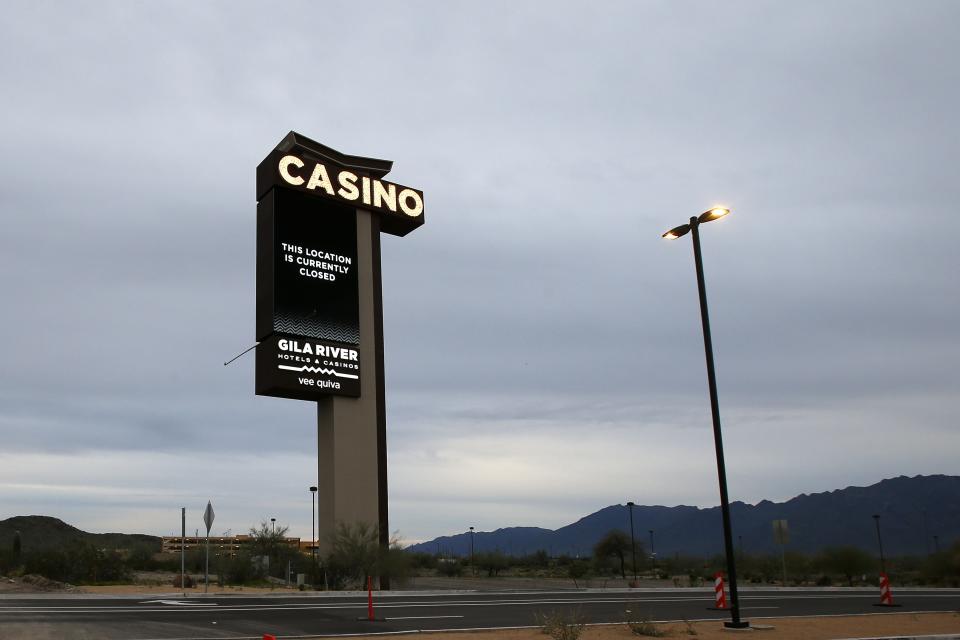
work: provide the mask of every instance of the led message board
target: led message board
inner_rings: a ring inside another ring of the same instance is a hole
[[[309,400],[319,394],[360,396],[358,344],[359,336],[357,232],[354,211],[331,202],[320,201],[289,189],[274,188],[258,203],[257,330],[256,393]]]

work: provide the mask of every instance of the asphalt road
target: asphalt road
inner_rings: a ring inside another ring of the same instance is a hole
[[[657,620],[729,619],[729,613],[709,610],[713,603],[713,593],[703,590],[659,589],[655,590],[606,590],[547,592],[467,592],[374,594],[376,621],[358,620],[367,616],[366,595],[304,594],[260,597],[216,596],[205,597],[147,596],[130,597],[6,596],[0,600],[0,636],[3,640],[71,638],[78,639],[193,640],[223,638],[249,638],[260,640],[265,632],[284,639],[329,635],[532,626],[537,614],[558,611],[576,612],[586,623],[623,622],[627,616]],[[929,611],[957,611],[960,607],[960,590],[899,590],[894,599],[903,606],[892,609],[873,606],[878,600],[877,590],[819,589],[793,589],[789,590],[746,590],[741,592],[742,615],[746,618]]]

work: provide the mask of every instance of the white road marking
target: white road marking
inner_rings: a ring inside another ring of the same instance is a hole
[[[388,617],[384,620],[415,620],[438,619],[463,618],[463,615],[443,615],[439,616],[419,616],[397,617]]]
[[[150,600],[140,602],[140,604],[162,604],[178,606],[220,606],[216,603],[207,603],[196,601],[163,600]]]

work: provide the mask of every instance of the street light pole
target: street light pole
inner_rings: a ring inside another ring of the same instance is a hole
[[[636,504],[632,501],[627,503],[629,514],[631,538],[632,562],[634,581],[634,585],[635,587],[638,580],[636,556],[636,549],[634,533],[633,508]]]
[[[652,567],[655,571],[656,567],[656,563],[654,543],[654,530],[650,529],[652,530],[648,530],[650,540],[651,556]]]
[[[885,558],[882,544],[882,540],[880,528],[880,514],[875,514],[872,516],[875,522],[879,548],[880,555],[881,573],[886,574]]]
[[[749,622],[741,620],[738,594],[730,512],[720,418],[714,360],[699,235],[699,225],[728,215],[729,209],[717,207],[697,216],[691,217],[689,223],[675,228],[663,234],[663,238],[674,239],[691,232],[693,243],[706,361],[716,455],[721,505],[726,560],[731,600],[731,622],[724,623],[727,628],[749,628]]]
[[[476,576],[476,571],[474,559],[474,527],[470,525],[469,529],[470,533],[471,567],[471,572],[474,577]]]
[[[270,555],[268,558],[268,568],[269,566],[269,561],[272,560],[276,553],[276,537],[275,526],[276,518],[271,516],[272,532],[270,542]],[[269,567],[268,569],[268,576],[269,574]]]
[[[317,486],[310,486],[309,490],[311,493],[312,519],[312,568],[313,572],[311,577],[311,581],[315,589],[316,577],[317,542],[316,539],[316,517],[315,513],[316,505],[316,499],[318,488]]]

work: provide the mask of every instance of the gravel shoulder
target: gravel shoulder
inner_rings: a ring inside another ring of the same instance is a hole
[[[854,616],[803,618],[754,618],[750,621],[756,627],[749,631],[726,630],[719,621],[674,622],[655,624],[656,628],[670,638],[689,638],[699,640],[728,640],[745,635],[758,640],[834,640],[860,638],[895,638],[899,640],[927,636],[947,636],[937,639],[960,638],[960,612],[948,613],[882,613]],[[538,629],[457,632],[432,632],[427,634],[428,640],[545,640],[546,636]],[[648,636],[636,635],[624,624],[587,626],[578,640],[636,640]],[[361,636],[350,640],[382,640],[384,636]]]

